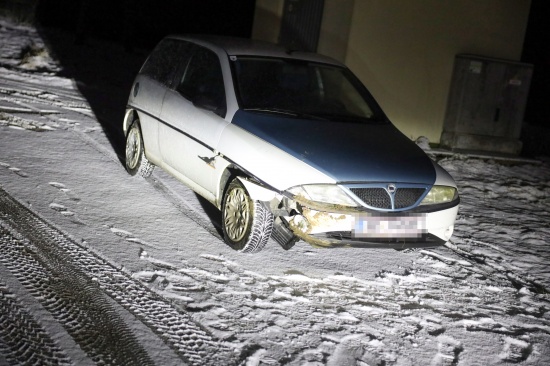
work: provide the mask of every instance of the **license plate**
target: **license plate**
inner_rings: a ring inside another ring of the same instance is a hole
[[[397,217],[383,216],[363,216],[356,218],[354,228],[352,232],[352,237],[365,238],[417,238],[426,233],[426,223],[425,216],[421,215],[415,216],[401,216]]]

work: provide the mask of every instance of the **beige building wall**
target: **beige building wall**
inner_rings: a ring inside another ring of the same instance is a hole
[[[356,0],[354,8],[347,50],[346,63],[367,86],[395,125],[413,140],[422,135],[428,137],[431,142],[438,142],[442,131],[455,54],[466,53],[515,60],[520,60],[531,0]]]
[[[324,6],[317,52],[332,57],[341,62],[345,62],[347,54],[348,43],[354,9],[355,0],[324,0]]]
[[[443,125],[455,54],[467,53],[516,61],[520,60],[531,0],[325,0],[325,4],[318,48],[318,52],[332,57],[347,64],[351,69],[367,86],[395,125],[412,140],[425,135],[431,142],[438,143]],[[253,32],[253,38],[277,42],[280,29],[284,0],[257,0]]]
[[[252,39],[262,40],[277,43],[278,41],[282,16],[284,4],[284,0],[256,0],[256,4],[252,32]]]

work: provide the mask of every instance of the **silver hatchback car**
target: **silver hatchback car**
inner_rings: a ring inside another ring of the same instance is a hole
[[[317,247],[376,247],[400,249],[442,245],[452,236],[459,203],[457,188],[453,178],[392,124],[363,84],[342,63],[318,54],[291,51],[270,43],[235,38],[171,36],[161,41],[148,58],[136,78],[129,97],[123,128],[126,135],[126,167],[130,174],[150,175],[154,166],[161,167],[221,210],[224,239],[232,248],[245,252],[260,251],[271,237],[285,249],[290,249],[299,239]]]

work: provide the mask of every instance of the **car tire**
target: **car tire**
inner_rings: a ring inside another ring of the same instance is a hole
[[[235,250],[246,253],[254,253],[262,250],[270,238],[273,226],[273,215],[269,210],[262,202],[252,200],[249,195],[246,189],[238,179],[234,179],[228,186],[224,195],[222,206],[222,228],[225,242]]]
[[[155,166],[149,162],[145,155],[144,149],[144,145],[139,121],[135,119],[127,133],[126,139],[125,160],[126,169],[130,175],[134,175],[138,174],[144,177],[150,176]]]

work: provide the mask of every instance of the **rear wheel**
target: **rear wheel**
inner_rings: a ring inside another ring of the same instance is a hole
[[[149,162],[145,155],[142,135],[139,122],[136,118],[132,124],[128,132],[126,139],[126,151],[125,155],[126,161],[126,168],[129,174],[134,175],[139,174],[144,177],[150,176],[155,166]]]
[[[224,195],[222,207],[222,229],[226,243],[236,250],[249,253],[259,252],[267,243],[271,235],[273,224],[273,214],[259,201],[255,201],[251,199],[246,189],[238,179],[234,179],[229,185]]]

